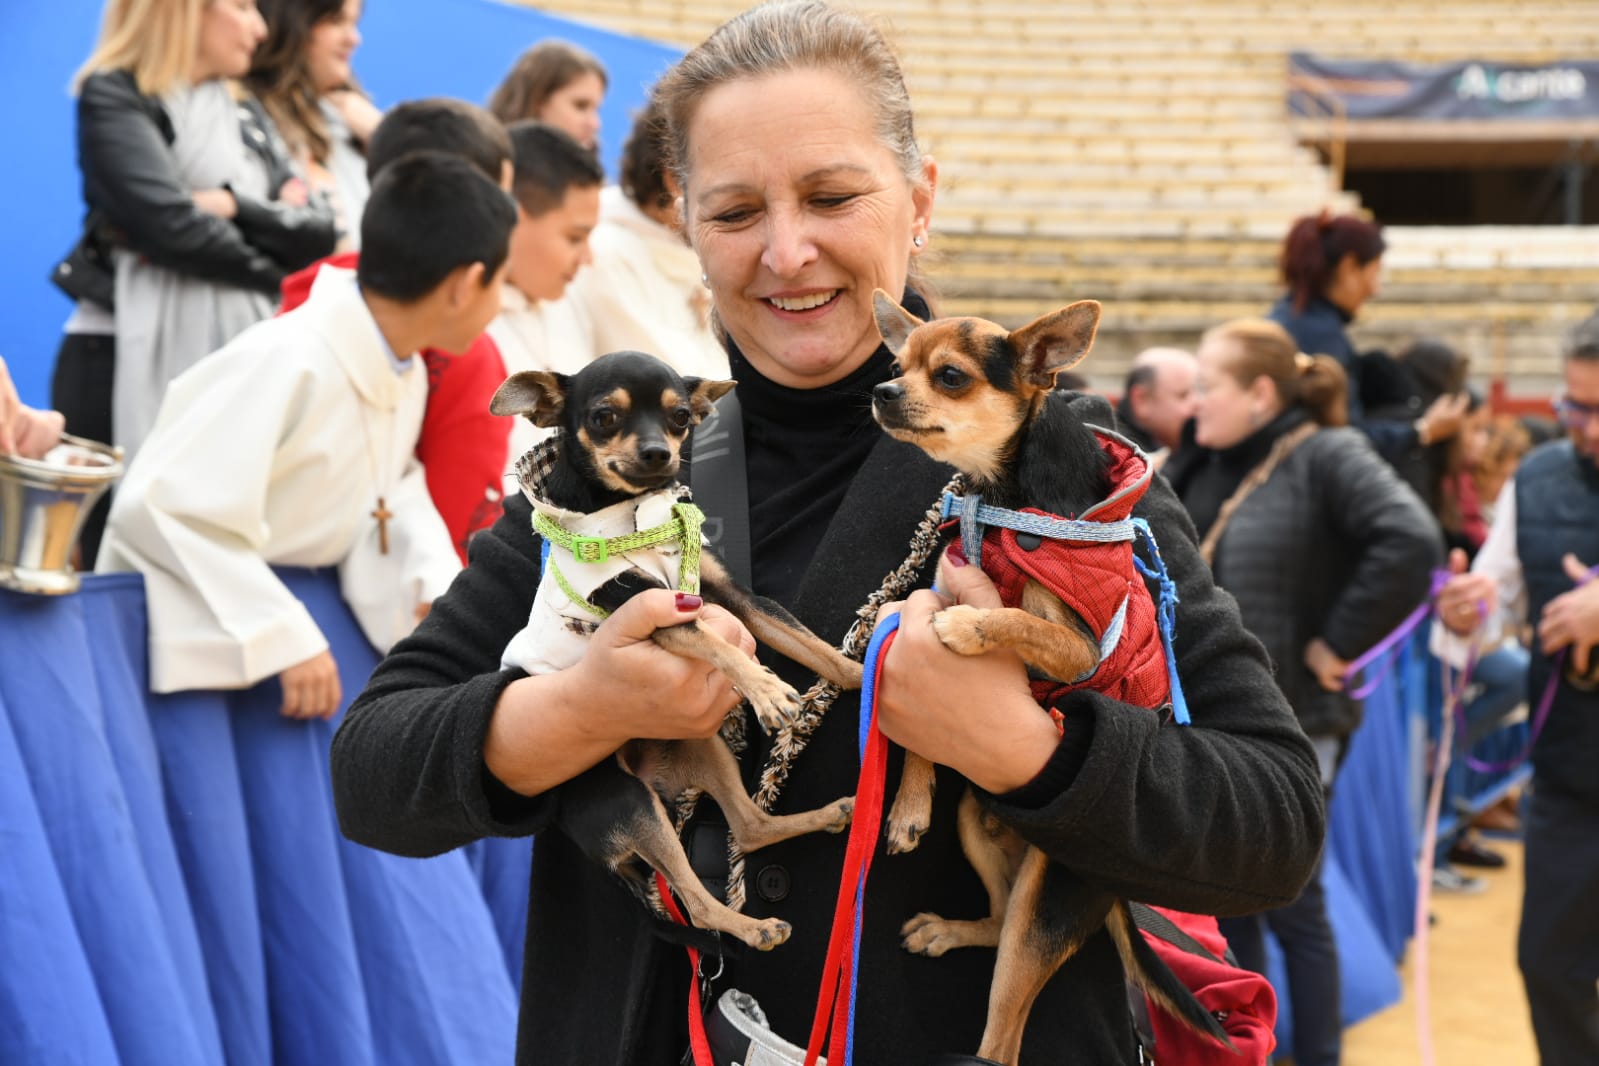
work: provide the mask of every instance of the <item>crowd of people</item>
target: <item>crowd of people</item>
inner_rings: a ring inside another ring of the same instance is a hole
[[[1599,316],[1583,324],[1567,348],[1554,428],[1494,414],[1448,346],[1423,339],[1397,354],[1359,350],[1348,328],[1379,290],[1385,240],[1373,221],[1324,213],[1297,220],[1283,242],[1283,298],[1257,318],[1216,324],[1189,350],[1156,347],[1134,358],[1116,404],[1079,400],[1143,448],[1163,474],[1139,506],[1178,585],[1176,666],[1196,728],[1173,728],[1156,712],[1077,690],[1040,709],[1017,658],[956,656],[934,637],[929,616],[949,603],[999,604],[982,572],[951,559],[947,588],[931,591],[939,534],[929,514],[951,472],[876,429],[869,396],[894,370],[872,314],[876,288],[925,318],[938,310],[918,261],[935,237],[939,165],[917,145],[912,106],[890,44],[868,20],[816,0],[776,0],[728,21],[657,83],[609,179],[595,155],[608,73],[596,57],[559,40],[533,46],[483,106],[441,97],[378,107],[354,76],[361,0],[109,0],[101,39],[76,79],[83,234],[54,276],[76,301],[56,361],[50,412],[24,408],[0,365],[0,452],[42,457],[64,431],[124,447],[129,475],[84,530],[82,565],[145,575],[153,689],[269,688],[289,719],[344,718],[326,758],[343,829],[354,841],[406,855],[432,855],[487,836],[536,835],[518,1060],[678,1064],[688,1041],[683,1004],[698,992],[646,909],[550,827],[563,787],[634,737],[710,737],[743,701],[720,674],[654,646],[651,631],[697,619],[751,653],[755,642],[725,611],[665,590],[638,595],[601,624],[576,666],[534,678],[499,663],[527,616],[541,566],[528,505],[506,474],[548,431],[489,413],[489,397],[510,372],[573,373],[608,350],[642,349],[699,378],[737,380],[752,583],[832,643],[856,639],[863,604],[902,613],[877,712],[885,736],[940,766],[934,824],[954,825],[958,774],[1033,845],[1124,896],[1218,917],[1241,964],[1264,973],[1266,929],[1282,945],[1298,1066],[1340,1061],[1339,966],[1320,873],[1328,799],[1363,712],[1349,692],[1351,664],[1436,590],[1439,656],[1477,662],[1465,714],[1474,743],[1555,678],[1553,712],[1534,752],[1520,962],[1544,1062],[1599,1061],[1599,930],[1585,896],[1599,884],[1596,703],[1599,531]],[[898,975],[860,987],[860,1060],[915,1062],[977,1045],[990,977],[978,952],[906,964],[898,922],[917,911],[982,915],[988,903],[950,831],[875,869],[858,967]],[[782,893],[753,884],[744,909],[794,927],[781,951],[729,959],[714,986],[753,994],[777,1038],[802,1041],[823,956],[844,850],[837,838],[801,837],[761,852],[761,868],[783,870]],[[1065,965],[1033,1010],[1022,1061],[1134,1062],[1138,1053],[1115,952],[1101,935]],[[781,744],[750,729],[741,769],[767,809],[812,808],[854,789],[857,695],[844,693]],[[331,567],[363,633],[386,657],[360,695],[344,691],[326,639],[274,567]],[[1439,844],[1440,888],[1472,887],[1456,866],[1498,859],[1464,833]],[[761,658],[802,692],[813,679],[765,648]],[[684,832],[726,834],[704,803]],[[708,882],[739,879],[712,861]]]

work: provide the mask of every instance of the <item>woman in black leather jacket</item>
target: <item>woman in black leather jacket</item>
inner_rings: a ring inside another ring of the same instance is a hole
[[[1275,322],[1243,319],[1210,330],[1197,351],[1199,406],[1187,440],[1164,470],[1195,523],[1218,584],[1236,597],[1244,625],[1266,645],[1280,686],[1317,751],[1324,787],[1329,787],[1360,719],[1362,707],[1343,690],[1349,662],[1385,636],[1428,594],[1430,569],[1442,562],[1442,547],[1436,524],[1422,502],[1359,432],[1345,427],[1347,382],[1332,356],[1300,354],[1288,332]],[[1299,899],[1259,917],[1222,921],[1222,927],[1242,964],[1264,973],[1263,919],[1284,948],[1294,1022],[1293,1057],[1300,1066],[1331,1066],[1339,1061],[1341,1036],[1337,948],[1329,925],[1319,868]]]
[[[243,76],[266,28],[251,0],[110,0],[99,44],[78,75],[77,137],[86,213],[82,240],[54,271],[56,283],[78,302],[57,357],[51,403],[66,415],[68,431],[102,441],[135,446],[167,380],[248,325],[271,314],[282,277],[331,252],[335,241],[334,216],[325,204],[307,196],[269,119],[254,101],[240,102],[227,80]],[[106,500],[83,535],[84,567],[93,566]],[[130,397],[113,425],[113,380],[119,370]]]

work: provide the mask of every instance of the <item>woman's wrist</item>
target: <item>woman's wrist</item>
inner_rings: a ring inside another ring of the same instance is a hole
[[[1025,708],[1018,700],[1016,711],[1009,716],[1007,729],[982,750],[974,750],[970,765],[955,767],[972,782],[989,793],[999,795],[1017,790],[1034,780],[1054,756],[1060,742],[1060,731],[1051,716],[1028,697]]]
[[[547,675],[530,676],[512,683],[502,693],[489,722],[483,749],[484,763],[496,779],[523,796],[535,796],[574,777],[617,750],[627,738],[614,738],[604,729],[606,715],[587,713],[581,695],[583,688],[570,669]]]

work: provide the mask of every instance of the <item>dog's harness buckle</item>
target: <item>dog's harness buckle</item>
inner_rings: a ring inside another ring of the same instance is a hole
[[[569,547],[576,560],[583,563],[598,564],[606,562],[609,557],[608,538],[577,535],[571,535]]]

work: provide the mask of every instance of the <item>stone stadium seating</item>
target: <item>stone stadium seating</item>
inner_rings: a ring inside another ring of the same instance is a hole
[[[1117,389],[1128,358],[1149,343],[1193,344],[1200,330],[1225,318],[1262,312],[1279,293],[1274,258],[1291,218],[1320,208],[1357,209],[1355,196],[1336,190],[1316,151],[1297,143],[1284,106],[1287,53],[1298,48],[1333,55],[1430,61],[1477,58],[1531,61],[1599,54],[1599,24],[1591,0],[1468,0],[1395,4],[1388,0],[1352,0],[1314,11],[1289,0],[874,0],[854,5],[878,16],[902,56],[924,147],[940,160],[942,185],[935,215],[932,270],[945,314],[973,313],[1014,325],[1073,298],[1104,300],[1107,314],[1087,370],[1097,386]],[[1393,351],[1419,336],[1442,337],[1470,354],[1477,377],[1506,376],[1515,392],[1548,392],[1558,371],[1558,338],[1599,303],[1599,234],[1585,227],[1390,228],[1385,291],[1361,312],[1356,342]],[[737,0],[537,0],[542,10],[689,47],[744,5]]]

